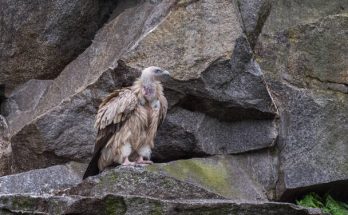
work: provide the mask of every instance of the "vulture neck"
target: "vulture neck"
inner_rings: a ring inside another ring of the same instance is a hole
[[[143,87],[154,87],[154,86],[156,82],[153,76],[148,75],[146,74],[142,74],[140,78],[141,83]]]
[[[160,83],[159,82],[155,80],[153,76],[142,75],[135,84],[135,87],[138,88],[139,91],[143,98],[150,103],[151,103],[158,99],[158,91]]]

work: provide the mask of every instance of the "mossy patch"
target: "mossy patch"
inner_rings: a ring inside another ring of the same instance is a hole
[[[234,196],[235,192],[232,190],[230,173],[229,173],[225,163],[220,160],[191,159],[189,160],[181,160],[170,163],[159,165],[154,165],[147,167],[148,170],[154,172],[161,172],[177,179],[198,184],[207,189],[214,192],[226,197]]]
[[[152,206],[152,209],[149,214],[154,215],[160,215],[164,214],[164,212],[162,206],[160,202],[154,202]]]
[[[36,200],[31,198],[31,197],[22,196],[20,197],[15,197],[12,202],[12,204],[15,209],[24,210],[35,210],[36,206],[37,206],[37,202],[34,201]]]
[[[328,213],[332,215],[347,215],[348,213],[348,204],[338,201],[334,200],[330,195],[326,195],[323,199],[318,195],[315,193],[309,193],[300,200],[296,201],[297,204],[304,207],[317,208],[319,208],[323,210],[323,212]]]
[[[119,197],[107,196],[104,200],[104,205],[105,213],[103,214],[110,215],[116,215],[125,214],[127,209],[126,206],[125,202],[124,202],[123,198]]]
[[[110,186],[118,181],[118,176],[116,172],[110,171],[110,173],[109,173],[103,177],[101,177],[101,181],[98,183],[96,187],[99,188],[109,187]]]

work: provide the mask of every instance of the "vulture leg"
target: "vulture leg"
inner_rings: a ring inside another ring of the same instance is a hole
[[[151,149],[149,145],[145,145],[141,147],[139,147],[141,148],[137,150],[137,152],[139,156],[136,162],[138,164],[152,164],[154,163],[150,160],[151,154]],[[144,160],[144,158],[146,158],[149,160]]]
[[[124,160],[122,164],[124,166],[131,166],[136,164],[134,162],[130,162],[128,157],[130,156],[132,151],[131,144],[127,143],[121,147],[121,152],[122,156],[124,159]]]

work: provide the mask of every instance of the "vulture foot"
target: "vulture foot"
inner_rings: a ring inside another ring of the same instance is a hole
[[[135,162],[130,162],[127,156],[122,164],[124,166],[134,166],[135,164]]]
[[[141,156],[137,159],[136,163],[139,164],[152,164],[154,163],[150,160],[144,160],[142,156]]]

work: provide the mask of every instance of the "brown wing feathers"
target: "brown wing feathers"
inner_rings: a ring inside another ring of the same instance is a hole
[[[95,126],[98,130],[97,138],[92,159],[89,164],[83,178],[84,179],[90,176],[99,174],[98,161],[100,157],[101,151],[105,146],[111,137],[121,128],[123,123],[124,123],[135,108],[137,104],[137,98],[132,91],[128,88],[123,88],[123,89],[115,91],[105,98],[99,107],[98,113],[97,113]]]

